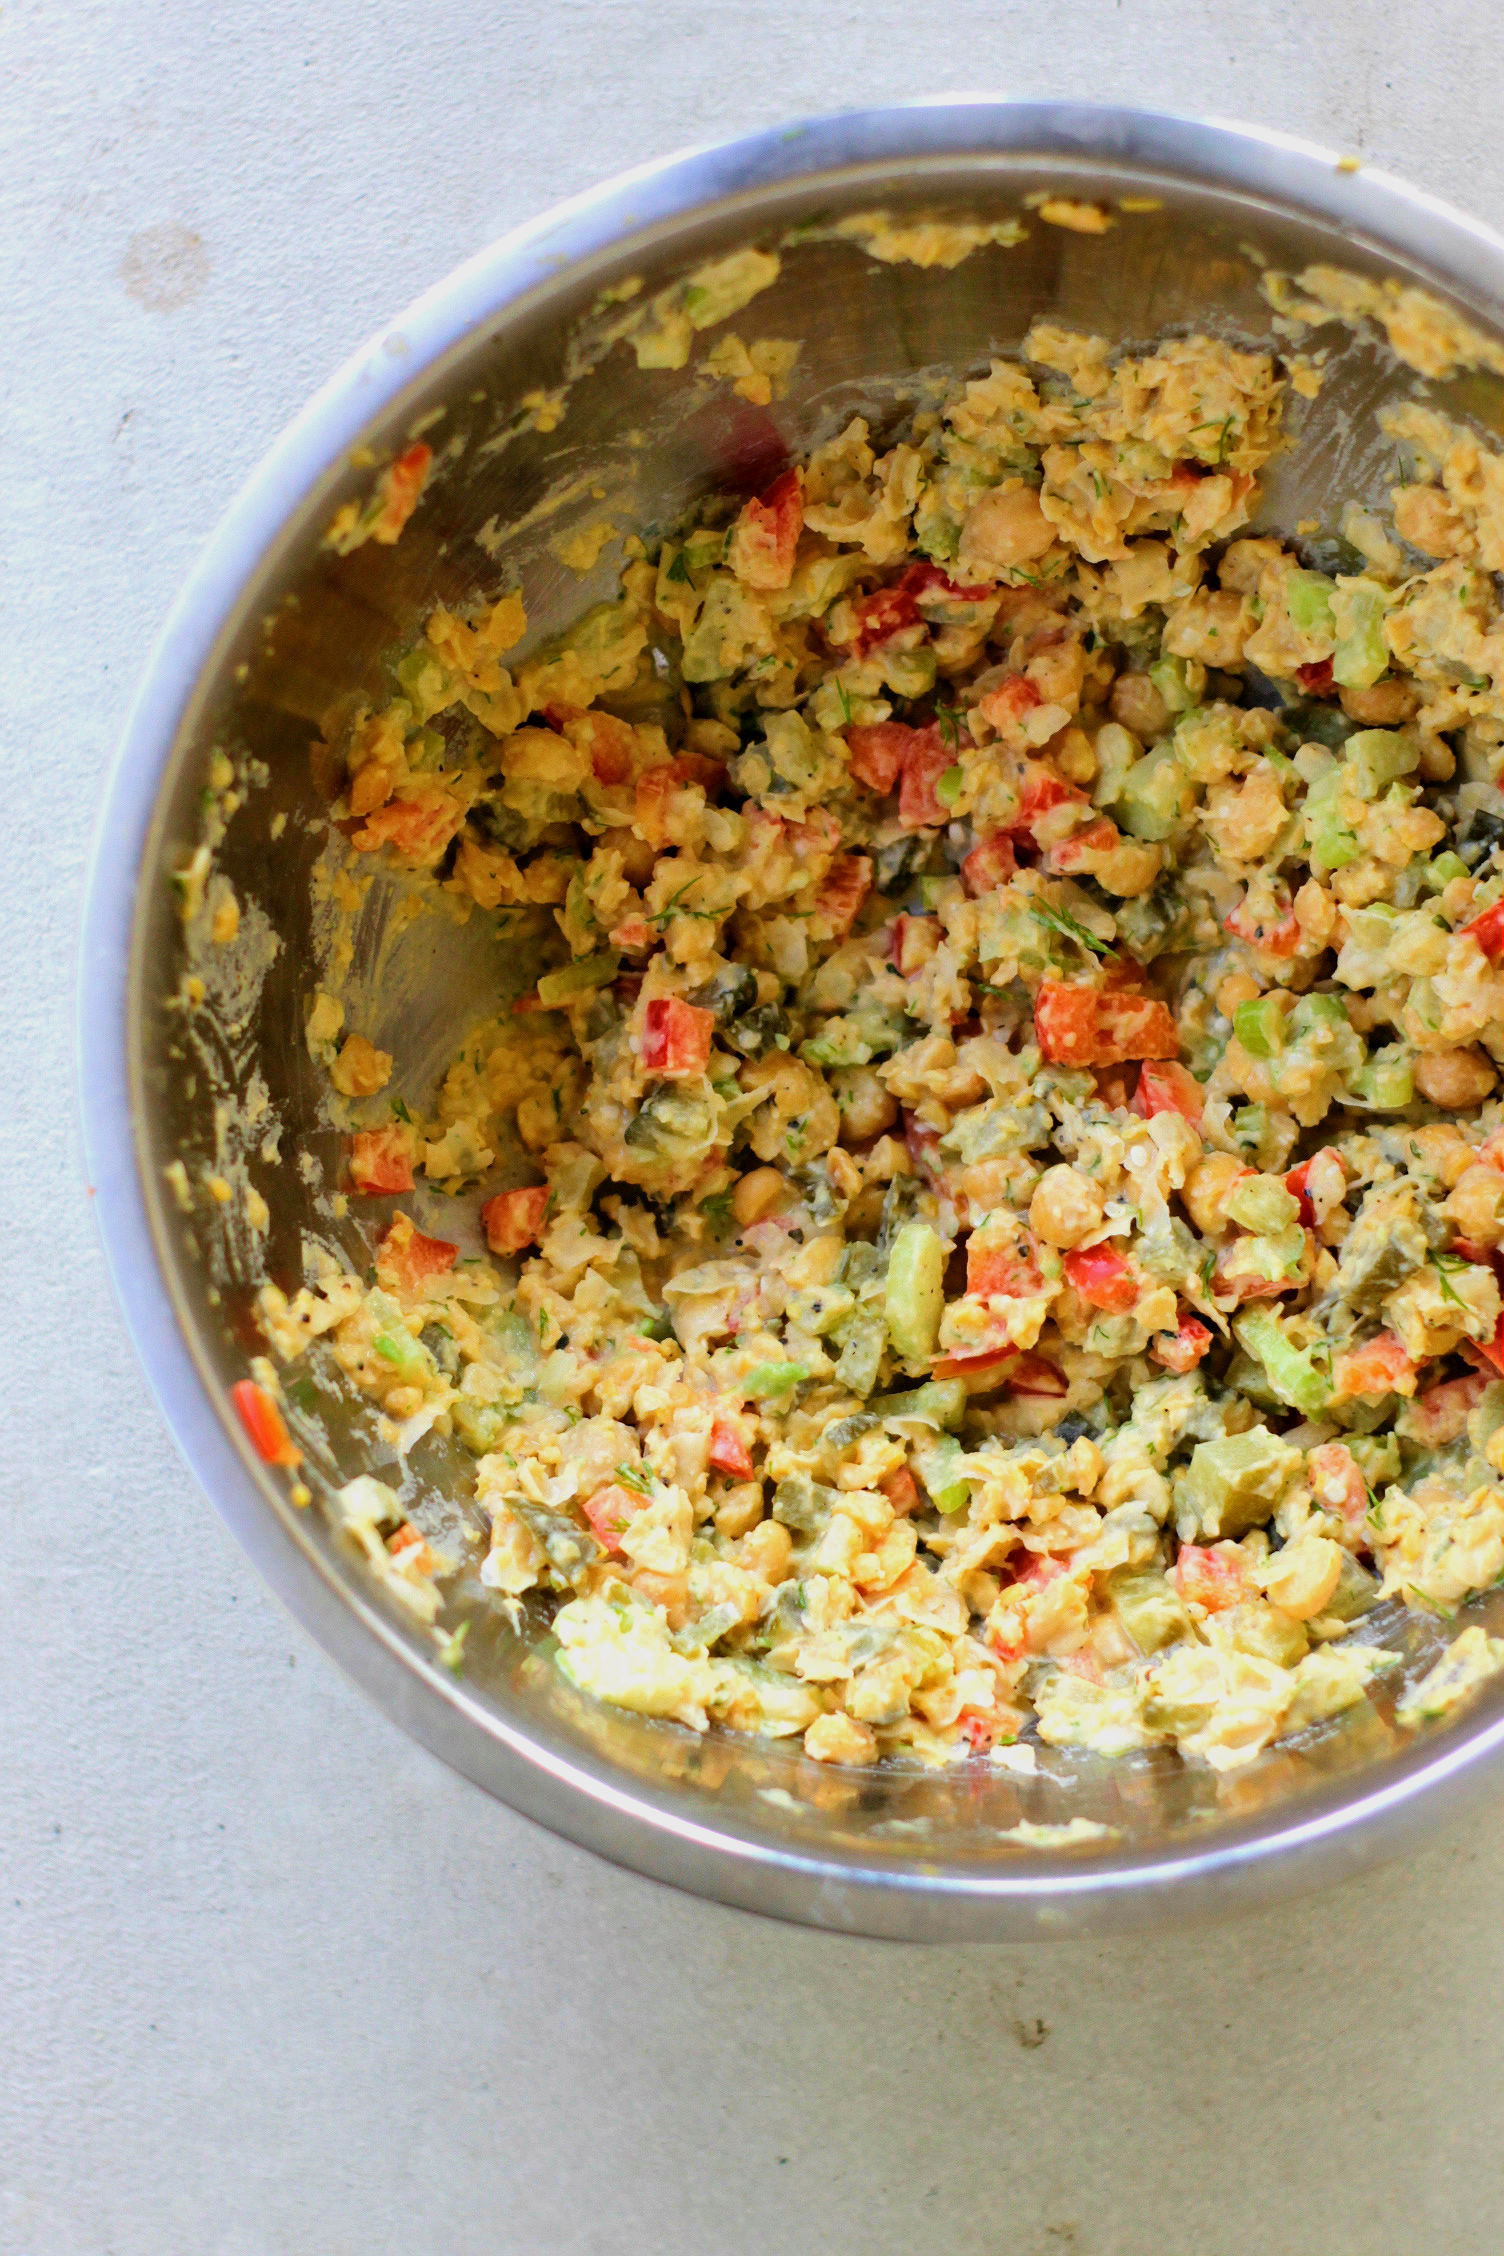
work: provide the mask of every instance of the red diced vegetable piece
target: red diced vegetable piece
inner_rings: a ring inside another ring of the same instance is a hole
[[[1123,1256],[1105,1245],[1090,1248],[1069,1250],[1064,1254],[1063,1264],[1067,1281],[1073,1290],[1090,1305],[1111,1313],[1126,1313],[1137,1302],[1139,1287],[1135,1273]]]
[[[1368,1507],[1367,1486],[1362,1472],[1348,1447],[1339,1443],[1327,1443],[1313,1450],[1309,1456],[1307,1470],[1314,1498],[1321,1507],[1338,1513],[1347,1529],[1354,1532],[1365,1518]],[[1463,1387],[1478,1383],[1464,1380],[1454,1383]],[[1462,1422],[1465,1427],[1465,1410]]]
[[[657,1077],[676,1079],[703,1075],[708,1063],[715,1022],[715,1013],[671,996],[654,998],[645,1004],[640,1058],[646,1072]]]
[[[1136,1059],[1175,1059],[1179,1045],[1173,1018],[1166,1003],[1143,995],[1049,980],[1042,982],[1035,1001],[1035,1027],[1044,1056],[1049,1062],[1074,1066],[1110,1065]]]
[[[550,1194],[547,1184],[499,1192],[481,1207],[481,1221],[487,1244],[491,1251],[500,1255],[512,1255],[541,1240]]]
[[[1203,1115],[1204,1097],[1201,1085],[1187,1069],[1174,1060],[1149,1060],[1143,1064],[1130,1109],[1146,1118],[1173,1111],[1195,1126],[1199,1126]]]
[[[938,917],[900,913],[893,921],[889,958],[895,969],[906,977],[911,976],[933,957],[942,937],[942,929]]]
[[[938,727],[908,731],[911,740],[905,752],[900,786],[899,821],[905,829],[942,826],[951,820],[951,807],[937,794],[938,783],[956,763],[954,747],[947,747]]]
[[[999,1726],[997,1718],[977,1709],[962,1709],[957,1719],[961,1734],[974,1754],[983,1755],[989,1753],[996,1739]]]
[[[837,933],[847,933],[855,920],[871,888],[872,862],[867,856],[844,854],[835,858],[815,898],[818,913],[830,922]]]
[[[414,1184],[409,1133],[402,1127],[394,1125],[380,1130],[356,1132],[350,1139],[349,1160],[352,1188],[360,1195],[385,1195],[413,1190]]]
[[[384,845],[391,845],[400,856],[427,864],[436,862],[457,832],[463,819],[463,809],[444,793],[420,800],[393,799],[367,815],[361,827],[353,833],[351,842],[359,852],[374,852]]]
[[[961,876],[968,892],[974,897],[981,897],[998,889],[1017,873],[1017,861],[1012,838],[1007,832],[1001,832],[981,842],[966,856],[961,866]]]
[[[967,1294],[984,1298],[1000,1295],[1017,1297],[1040,1293],[1044,1283],[1036,1260],[1037,1242],[1028,1231],[990,1238],[985,1232],[974,1232],[967,1242]]]
[[[754,1466],[741,1424],[731,1417],[717,1416],[712,1423],[708,1462],[718,1471],[739,1478],[748,1478],[753,1474]]]
[[[907,1465],[901,1465],[879,1484],[880,1491],[887,1499],[897,1516],[903,1517],[913,1512],[921,1503],[920,1490],[912,1472]]]
[[[864,655],[902,630],[917,623],[919,617],[916,592],[904,579],[852,600],[851,608],[858,625],[851,648],[858,657]]]
[[[455,1244],[425,1235],[417,1230],[407,1215],[398,1213],[377,1247],[377,1269],[382,1281],[390,1281],[400,1292],[415,1293],[428,1278],[444,1274],[453,1268],[459,1251]]]
[[[1042,704],[1041,692],[1025,675],[1018,673],[1009,676],[979,699],[978,709],[982,717],[1000,733],[1005,734],[1017,726],[1025,714]]]
[[[1473,938],[1480,949],[1491,961],[1497,962],[1504,958],[1504,900],[1495,903],[1460,928],[1463,933]]]
[[[885,795],[896,787],[908,741],[916,732],[899,723],[887,722],[869,725],[854,724],[845,731],[850,754],[850,771],[856,780]]]
[[[646,1498],[618,1483],[610,1483],[595,1491],[584,1503],[583,1509],[593,1531],[606,1550],[618,1556],[621,1551],[621,1537],[644,1506]]]
[[[1493,1336],[1488,1343],[1462,1342],[1462,1351],[1473,1361],[1488,1365],[1504,1375],[1504,1311],[1502,1311]]]
[[[1206,1547],[1182,1544],[1172,1574],[1182,1601],[1197,1604],[1209,1612],[1223,1611],[1240,1603],[1250,1589],[1247,1567],[1244,1557],[1229,1544]]]
[[[1336,1355],[1333,1365],[1333,1398],[1375,1399],[1391,1392],[1409,1396],[1416,1392],[1416,1366],[1395,1333],[1386,1331],[1359,1347]]]
[[[413,513],[425,485],[433,457],[431,446],[421,441],[410,446],[383,473],[379,488],[383,505],[370,534],[379,545],[390,545],[396,541]]]
[[[1182,1315],[1177,1332],[1158,1335],[1151,1344],[1150,1352],[1154,1360],[1173,1372],[1181,1374],[1195,1367],[1207,1352],[1213,1337],[1210,1328],[1195,1317]]]
[[[1004,1342],[951,1353],[937,1358],[932,1363],[932,1374],[937,1379],[960,1379],[971,1393],[989,1392],[1004,1384],[1019,1358],[1017,1349]]]
[[[1444,1447],[1461,1438],[1466,1430],[1468,1414],[1492,1382],[1487,1369],[1470,1375],[1433,1386],[1417,1397],[1406,1417],[1406,1429],[1431,1448]]]
[[[760,497],[747,501],[733,529],[728,553],[735,576],[751,587],[768,590],[787,588],[791,579],[804,517],[803,482],[799,470],[787,469]]]
[[[292,1440],[277,1402],[265,1388],[252,1380],[241,1380],[230,1387],[231,1399],[257,1453],[265,1463],[291,1468],[301,1463],[301,1453]]]
[[[1329,697],[1334,693],[1335,685],[1332,659],[1328,658],[1298,666],[1295,672],[1295,678],[1299,686],[1309,695],[1317,697]]]
[[[1122,840],[1115,824],[1104,817],[1095,820],[1049,847],[1045,854],[1045,868],[1052,874],[1070,874],[1079,872],[1086,868],[1090,859],[1112,851]]]
[[[1024,1353],[1019,1357],[1010,1379],[1011,1392],[1058,1400],[1068,1393],[1068,1381],[1058,1367],[1045,1358],[1033,1353]]]
[[[1246,897],[1226,918],[1226,929],[1262,953],[1282,959],[1292,956],[1299,948],[1300,930],[1293,909],[1287,909],[1277,916],[1265,917],[1250,910]]]

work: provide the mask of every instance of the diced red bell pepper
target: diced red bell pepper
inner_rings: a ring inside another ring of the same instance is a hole
[[[1049,847],[1045,853],[1044,866],[1050,874],[1067,875],[1079,873],[1087,868],[1091,859],[1112,852],[1121,842],[1121,836],[1115,824],[1102,816]]]
[[[500,1192],[485,1202],[481,1209],[481,1222],[489,1250],[500,1255],[513,1255],[541,1239],[551,1193],[546,1184]]]
[[[1468,1415],[1492,1382],[1489,1371],[1484,1370],[1433,1386],[1417,1396],[1406,1418],[1406,1427],[1429,1448],[1442,1448],[1461,1438],[1466,1429]]]
[[[989,1753],[997,1737],[999,1726],[998,1719],[978,1709],[968,1708],[961,1710],[957,1719],[959,1730],[973,1754],[982,1755]]]
[[[937,916],[900,913],[893,921],[888,959],[902,976],[910,977],[934,956],[942,936],[942,927]]]
[[[913,1112],[905,1112],[902,1117],[906,1149],[915,1171],[933,1187],[940,1187],[944,1171],[939,1149],[940,1131],[924,1123]]]
[[[1335,683],[1332,660],[1328,658],[1298,666],[1295,671],[1295,678],[1301,689],[1311,696],[1322,698],[1329,697],[1334,693]]]
[[[411,445],[383,473],[379,488],[382,498],[382,507],[370,535],[379,545],[389,545],[395,542],[411,517],[421,496],[433,458],[432,449],[427,443],[419,441]]]
[[[1109,1313],[1125,1313],[1135,1305],[1139,1292],[1139,1283],[1132,1268],[1122,1255],[1106,1245],[1068,1250],[1062,1259],[1067,1283],[1088,1304]]]
[[[968,892],[976,899],[989,894],[1008,882],[1016,873],[1018,865],[1012,837],[1006,832],[999,832],[979,843],[964,859],[961,866],[961,876]]]
[[[872,866],[870,858],[861,855],[843,854],[836,857],[816,895],[817,912],[841,935],[850,930],[871,888]]]
[[[909,732],[912,740],[905,753],[900,785],[899,820],[904,829],[914,829],[943,826],[953,818],[950,806],[938,795],[937,787],[942,777],[957,764],[955,747],[946,745],[937,726]]]
[[[1182,1601],[1197,1604],[1209,1612],[1219,1612],[1238,1605],[1248,1593],[1250,1585],[1246,1562],[1231,1546],[1204,1547],[1182,1543],[1173,1570],[1173,1578]]]
[[[1038,825],[1058,807],[1088,804],[1084,793],[1066,781],[1045,761],[1030,761],[1026,766],[1020,781],[1020,802],[1018,812],[1008,826],[1008,834],[1016,840],[1028,838],[1038,844]]]
[[[703,1075],[708,1063],[715,1022],[715,1012],[686,1003],[676,996],[652,998],[644,1007],[641,1059],[645,1072],[656,1077],[676,1079]]]
[[[726,1416],[717,1416],[712,1423],[709,1451],[709,1463],[719,1472],[742,1479],[753,1475],[754,1467],[742,1426],[736,1419]]]
[[[614,1555],[621,1555],[621,1539],[633,1520],[642,1511],[646,1498],[618,1483],[611,1483],[600,1488],[585,1500],[583,1509],[593,1531],[606,1550]]]
[[[851,647],[857,657],[863,656],[904,629],[919,622],[917,590],[902,580],[852,599],[851,608],[857,626]]]
[[[581,717],[581,721],[589,724],[589,751],[594,775],[597,781],[609,789],[630,780],[637,753],[637,740],[629,724],[612,715],[592,712]]]
[[[772,590],[788,587],[793,574],[796,553],[804,519],[803,479],[798,469],[787,470],[759,497],[747,501],[732,531],[730,550],[733,570],[738,578],[753,588]]]
[[[1145,1118],[1171,1112],[1176,1113],[1198,1128],[1203,1117],[1204,1097],[1201,1085],[1189,1070],[1175,1060],[1148,1060],[1142,1066],[1130,1109]]]
[[[996,600],[997,588],[984,584],[955,583],[941,568],[930,562],[912,564],[905,572],[901,584],[921,602],[928,596],[940,596],[943,601],[979,603]]]
[[[1504,900],[1492,905],[1460,928],[1461,932],[1473,938],[1480,950],[1492,961],[1497,963],[1504,958]]]
[[[859,782],[884,795],[896,788],[908,743],[918,733],[902,723],[885,722],[874,724],[853,724],[845,731],[850,757],[850,772]]]
[[[1386,1330],[1360,1347],[1337,1354],[1333,1364],[1333,1392],[1335,1399],[1374,1399],[1392,1392],[1407,1396],[1416,1393],[1416,1366],[1396,1335]]]
[[[1213,1336],[1210,1328],[1195,1317],[1182,1314],[1177,1332],[1158,1335],[1151,1343],[1150,1355],[1164,1367],[1179,1375],[1196,1366],[1209,1350]]]
[[[1025,675],[1018,673],[1009,676],[979,700],[978,709],[983,718],[1001,734],[1006,734],[1018,725],[1024,716],[1043,702],[1040,691]]]
[[[913,1473],[907,1465],[900,1465],[879,1484],[879,1488],[899,1517],[907,1516],[921,1505],[921,1495]]]
[[[633,827],[646,842],[658,848],[664,844],[669,803],[683,790],[698,786],[710,800],[724,777],[724,767],[704,755],[688,753],[650,767],[638,776],[635,787]]]
[[[1179,1042],[1174,1020],[1166,1003],[1143,995],[1049,980],[1042,982],[1035,1001],[1035,1028],[1044,1056],[1049,1062],[1071,1066],[1109,1065],[1140,1059],[1167,1060],[1177,1057]]]
[[[1010,1390],[1017,1394],[1059,1400],[1069,1392],[1068,1380],[1057,1366],[1042,1356],[1029,1352],[1020,1355],[1010,1378]]]
[[[1311,1452],[1307,1462],[1307,1473],[1315,1501],[1324,1509],[1338,1513],[1347,1529],[1355,1533],[1367,1515],[1368,1489],[1362,1472],[1347,1445],[1333,1442],[1322,1445]],[[1461,1381],[1455,1384],[1466,1386],[1475,1382]]]
[[[256,1452],[265,1463],[291,1468],[300,1464],[302,1454],[292,1441],[278,1404],[267,1390],[253,1380],[241,1380],[230,1388],[231,1399]]]
[[[1261,953],[1280,959],[1288,958],[1297,952],[1300,941],[1300,928],[1292,908],[1275,917],[1265,918],[1250,911],[1246,894],[1244,899],[1226,918],[1226,929]]]
[[[1502,1311],[1493,1335],[1488,1343],[1462,1342],[1462,1352],[1477,1364],[1491,1366],[1497,1373],[1504,1374],[1504,1311]]]
[[[349,1164],[352,1187],[359,1195],[373,1196],[412,1191],[414,1183],[409,1132],[399,1124],[378,1130],[355,1132],[349,1141]]]
[[[383,1282],[389,1280],[399,1292],[414,1293],[431,1277],[445,1274],[453,1268],[458,1254],[457,1245],[420,1233],[407,1215],[398,1213],[379,1243],[377,1250],[377,1272]]]
[[[430,865],[437,861],[458,831],[463,819],[463,809],[445,795],[422,800],[393,799],[372,811],[352,836],[351,842],[360,852],[373,852],[388,844],[401,856]]]
[[[1006,1344],[992,1344],[939,1356],[931,1362],[932,1375],[937,1379],[960,1379],[971,1393],[991,1392],[1006,1382],[1019,1357],[1018,1349]]]
[[[984,1232],[974,1232],[967,1242],[967,1294],[983,1298],[997,1296],[1022,1297],[1041,1293],[1044,1282],[1036,1260],[1037,1242],[1027,1231],[1002,1237],[990,1237]]]
[[[1308,1229],[1316,1228],[1342,1199],[1346,1189],[1346,1176],[1340,1154],[1332,1147],[1325,1147],[1285,1174],[1285,1188],[1300,1201],[1300,1221]]]

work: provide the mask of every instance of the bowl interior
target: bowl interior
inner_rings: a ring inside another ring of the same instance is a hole
[[[370,490],[371,468],[336,462],[304,496],[250,577],[178,729],[162,779],[140,883],[131,969],[133,1116],[158,1257],[201,1375],[220,1400],[261,1346],[252,1306],[263,1275],[293,1287],[305,1229],[337,1241],[361,1271],[388,1202],[330,1205],[340,1157],[302,1029],[339,923],[318,880],[329,817],[313,740],[348,700],[390,695],[388,667],[438,597],[456,607],[515,583],[525,594],[532,646],[612,590],[621,537],[583,578],[559,561],[560,542],[598,520],[649,538],[712,486],[751,490],[857,410],[890,429],[934,376],[979,371],[1045,314],[1121,343],[1196,329],[1266,343],[1273,333],[1259,271],[1323,261],[1372,275],[1437,280],[1295,208],[1133,164],[981,152],[776,182],[628,236],[479,323],[373,422],[365,437],[383,460],[420,424],[440,459],[427,497],[398,543],[336,557],[321,538],[338,504]],[[392,1617],[316,1501],[361,1470],[397,1478],[367,1411],[314,1360],[308,1410],[292,1405],[316,1507],[300,1513],[260,1470],[264,1506],[367,1626],[441,1691],[471,1747],[495,1746],[735,1839],[878,1868],[981,1874],[1054,1848],[1052,1868],[1150,1859],[1333,1805],[1375,1765],[1414,1759],[1381,1700],[1221,1778],[1163,1755],[1111,1761],[1041,1750],[1033,1777],[983,1763],[859,1774],[821,1770],[793,1744],[694,1734],[590,1703],[493,1612],[474,1620],[460,1683],[438,1671],[431,1640]],[[354,919],[349,1015],[397,1058],[396,1084],[422,1096],[465,1032],[520,981],[488,918],[403,923],[401,882],[378,876]],[[1334,528],[1344,500],[1382,501],[1393,467],[1375,412],[1422,387],[1376,335],[1333,324],[1298,341],[1330,356],[1321,394],[1292,419],[1292,442],[1264,486],[1259,524]],[[687,367],[646,369],[605,335],[620,306],[601,302],[635,276],[649,295],[709,257],[752,243],[781,246],[779,277],[741,313],[698,338]],[[217,750],[230,756],[244,791],[214,858],[242,903],[242,935],[209,971],[202,1004],[183,1008],[184,938],[172,876],[199,841],[208,764]],[[833,223],[878,205],[899,219],[933,213],[1025,220],[1022,242],[979,248],[953,268],[877,261]],[[728,330],[801,343],[786,397],[755,408],[703,372],[703,355]],[[457,1444],[430,1437],[414,1451],[408,1479],[441,1515],[472,1519],[473,1463]],[[1095,236],[1040,223],[1026,208],[1031,192],[1056,189],[1100,199],[1158,198]],[[1490,374],[1428,387],[1449,411],[1499,429],[1504,386]],[[271,1213],[264,1240],[200,1188],[210,1173],[255,1185]],[[1443,1634],[1403,1615],[1398,1632],[1420,1662]],[[1085,1821],[1110,1830],[1065,1842],[1028,1832]],[[418,1201],[418,1217],[454,1236],[454,1206]],[[191,1188],[185,1212],[163,1170],[181,1159]],[[563,392],[561,416],[536,413],[537,396]]]

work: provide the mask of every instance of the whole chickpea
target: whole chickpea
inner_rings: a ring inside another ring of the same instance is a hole
[[[829,1078],[840,1114],[840,1142],[849,1147],[867,1144],[890,1128],[898,1118],[900,1108],[874,1069],[868,1065],[833,1069]]]
[[[1492,1062],[1476,1047],[1423,1052],[1416,1060],[1414,1071],[1415,1086],[1424,1097],[1444,1110],[1460,1110],[1480,1103],[1493,1091],[1497,1076]]]
[[[1224,1210],[1227,1195],[1238,1180],[1251,1172],[1243,1161],[1230,1154],[1213,1152],[1204,1156],[1189,1172],[1181,1196],[1192,1221],[1199,1232],[1206,1236],[1219,1236],[1226,1226]]]
[[[1489,1164],[1481,1162],[1472,1165],[1463,1173],[1443,1205],[1442,1214],[1458,1234],[1480,1245],[1495,1246],[1504,1236],[1504,1174]]]
[[[1109,701],[1109,708],[1114,719],[1145,742],[1166,734],[1170,725],[1169,707],[1147,673],[1126,672],[1119,675],[1113,686]]]
[[[1094,1180],[1063,1164],[1047,1169],[1035,1189],[1029,1207],[1029,1224],[1040,1241],[1061,1248],[1072,1248],[1100,1227],[1105,1213],[1105,1198]]]
[[[987,491],[968,511],[960,536],[959,563],[995,570],[1025,564],[1044,554],[1055,540],[1055,530],[1044,515],[1036,488],[1021,484]]]

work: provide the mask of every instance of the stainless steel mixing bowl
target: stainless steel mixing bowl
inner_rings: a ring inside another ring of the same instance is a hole
[[[820,1770],[794,1745],[695,1735],[582,1700],[531,1641],[477,1626],[460,1680],[437,1666],[432,1642],[393,1615],[318,1509],[299,1513],[251,1455],[225,1400],[256,1342],[245,1242],[210,1200],[181,1213],[162,1177],[179,1155],[197,1180],[215,1152],[214,1083],[240,1089],[259,1068],[282,1126],[282,1161],[251,1168],[271,1208],[270,1273],[290,1278],[311,1195],[292,1160],[302,1145],[333,1157],[301,1028],[315,974],[309,886],[325,819],[309,741],[338,699],[379,689],[383,659],[438,595],[455,604],[518,576],[540,634],[609,588],[614,550],[585,585],[561,568],[549,543],[602,510],[624,530],[665,523],[713,483],[751,484],[860,404],[890,419],[920,370],[977,368],[1045,312],[1120,340],[1180,326],[1268,336],[1256,259],[1290,270],[1316,260],[1426,284],[1494,333],[1504,325],[1504,244],[1471,222],[1389,179],[1272,133],[1106,109],[949,100],[836,117],[679,157],[612,182],[482,253],[379,336],[330,383],[262,465],[201,558],[150,664],[113,774],[90,879],[80,999],[83,1110],[96,1211],[129,1325],[167,1420],[202,1482],[275,1590],[385,1711],[458,1770],[528,1815],[625,1865],[723,1901],[836,1929],[900,1938],[993,1938],[1183,1916],[1345,1871],[1431,1826],[1494,1770],[1504,1737],[1499,1699],[1417,1741],[1368,1706],[1218,1782],[1166,1756],[1104,1761],[1043,1753],[1033,1780],[979,1762],[937,1772]],[[621,346],[576,377],[558,427],[518,409],[580,363],[579,329],[604,291],[635,275],[656,289],[709,256],[800,228],[777,281],[732,327],[804,342],[788,398],[764,412],[708,391],[694,371],[641,370]],[[246,1025],[222,1011],[211,1060],[184,1054],[181,926],[168,876],[196,834],[207,759],[216,744],[268,771],[229,826],[219,863],[283,940]],[[393,939],[380,885],[361,920],[358,966],[385,961],[365,1022],[420,1088],[505,971],[482,920]],[[1416,382],[1376,340],[1333,327],[1330,382],[1266,492],[1266,521],[1334,520],[1344,495],[1379,492],[1390,467],[1373,410]],[[1002,216],[1039,191],[1161,200],[1096,237],[1035,223],[1020,246],[980,250],[953,269],[878,264],[828,228],[857,209]],[[393,450],[436,407],[438,444],[463,436],[400,543],[336,559],[319,539],[338,503],[370,486],[351,449]],[[370,1467],[371,1425],[359,1407],[329,1400],[309,1454],[317,1487]],[[1432,391],[1499,430],[1500,380],[1474,375]],[[467,1461],[426,1443],[425,1476],[463,1501]],[[1071,1843],[1028,1835],[1078,1818],[1109,1829]],[[344,1229],[353,1259],[367,1259],[353,1216]]]

